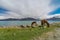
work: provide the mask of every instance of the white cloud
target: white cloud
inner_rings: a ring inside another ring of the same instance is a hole
[[[56,15],[51,15],[51,17],[53,17],[60,18],[60,14],[54,14]]]
[[[8,19],[4,16],[0,16],[0,19]]]
[[[45,19],[51,17],[47,14],[50,12],[53,10],[54,10],[54,8],[50,6],[49,5],[51,0],[0,0],[1,4],[0,2],[0,6],[1,6],[11,11],[5,12],[8,14],[2,16],[6,16],[4,18],[6,17],[19,18],[31,17],[36,18]]]

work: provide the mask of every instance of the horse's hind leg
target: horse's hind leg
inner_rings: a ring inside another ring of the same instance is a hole
[[[47,21],[46,25],[47,23],[47,27],[50,27],[49,23]]]

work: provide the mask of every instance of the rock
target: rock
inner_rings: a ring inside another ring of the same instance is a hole
[[[32,22],[31,25],[32,28],[37,27],[37,23],[36,22]]]
[[[27,28],[30,28],[32,26],[26,25]]]
[[[25,28],[25,26],[21,25],[20,26],[21,28]]]

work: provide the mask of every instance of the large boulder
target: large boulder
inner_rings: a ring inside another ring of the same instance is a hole
[[[32,28],[37,27],[37,23],[36,22],[32,22],[31,25]]]

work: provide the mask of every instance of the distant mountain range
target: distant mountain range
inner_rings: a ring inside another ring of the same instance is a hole
[[[13,18],[9,18],[7,19],[0,19],[0,21],[41,21],[39,19],[31,18],[27,18],[17,19]],[[54,17],[47,19],[48,20],[56,21],[60,21],[60,18]]]
[[[39,19],[30,18],[26,18],[18,19],[13,18],[10,18],[6,19],[0,19],[0,21],[31,21],[36,20],[34,21],[39,21]]]
[[[54,17],[51,18],[46,20],[58,21],[60,21],[60,18]]]

